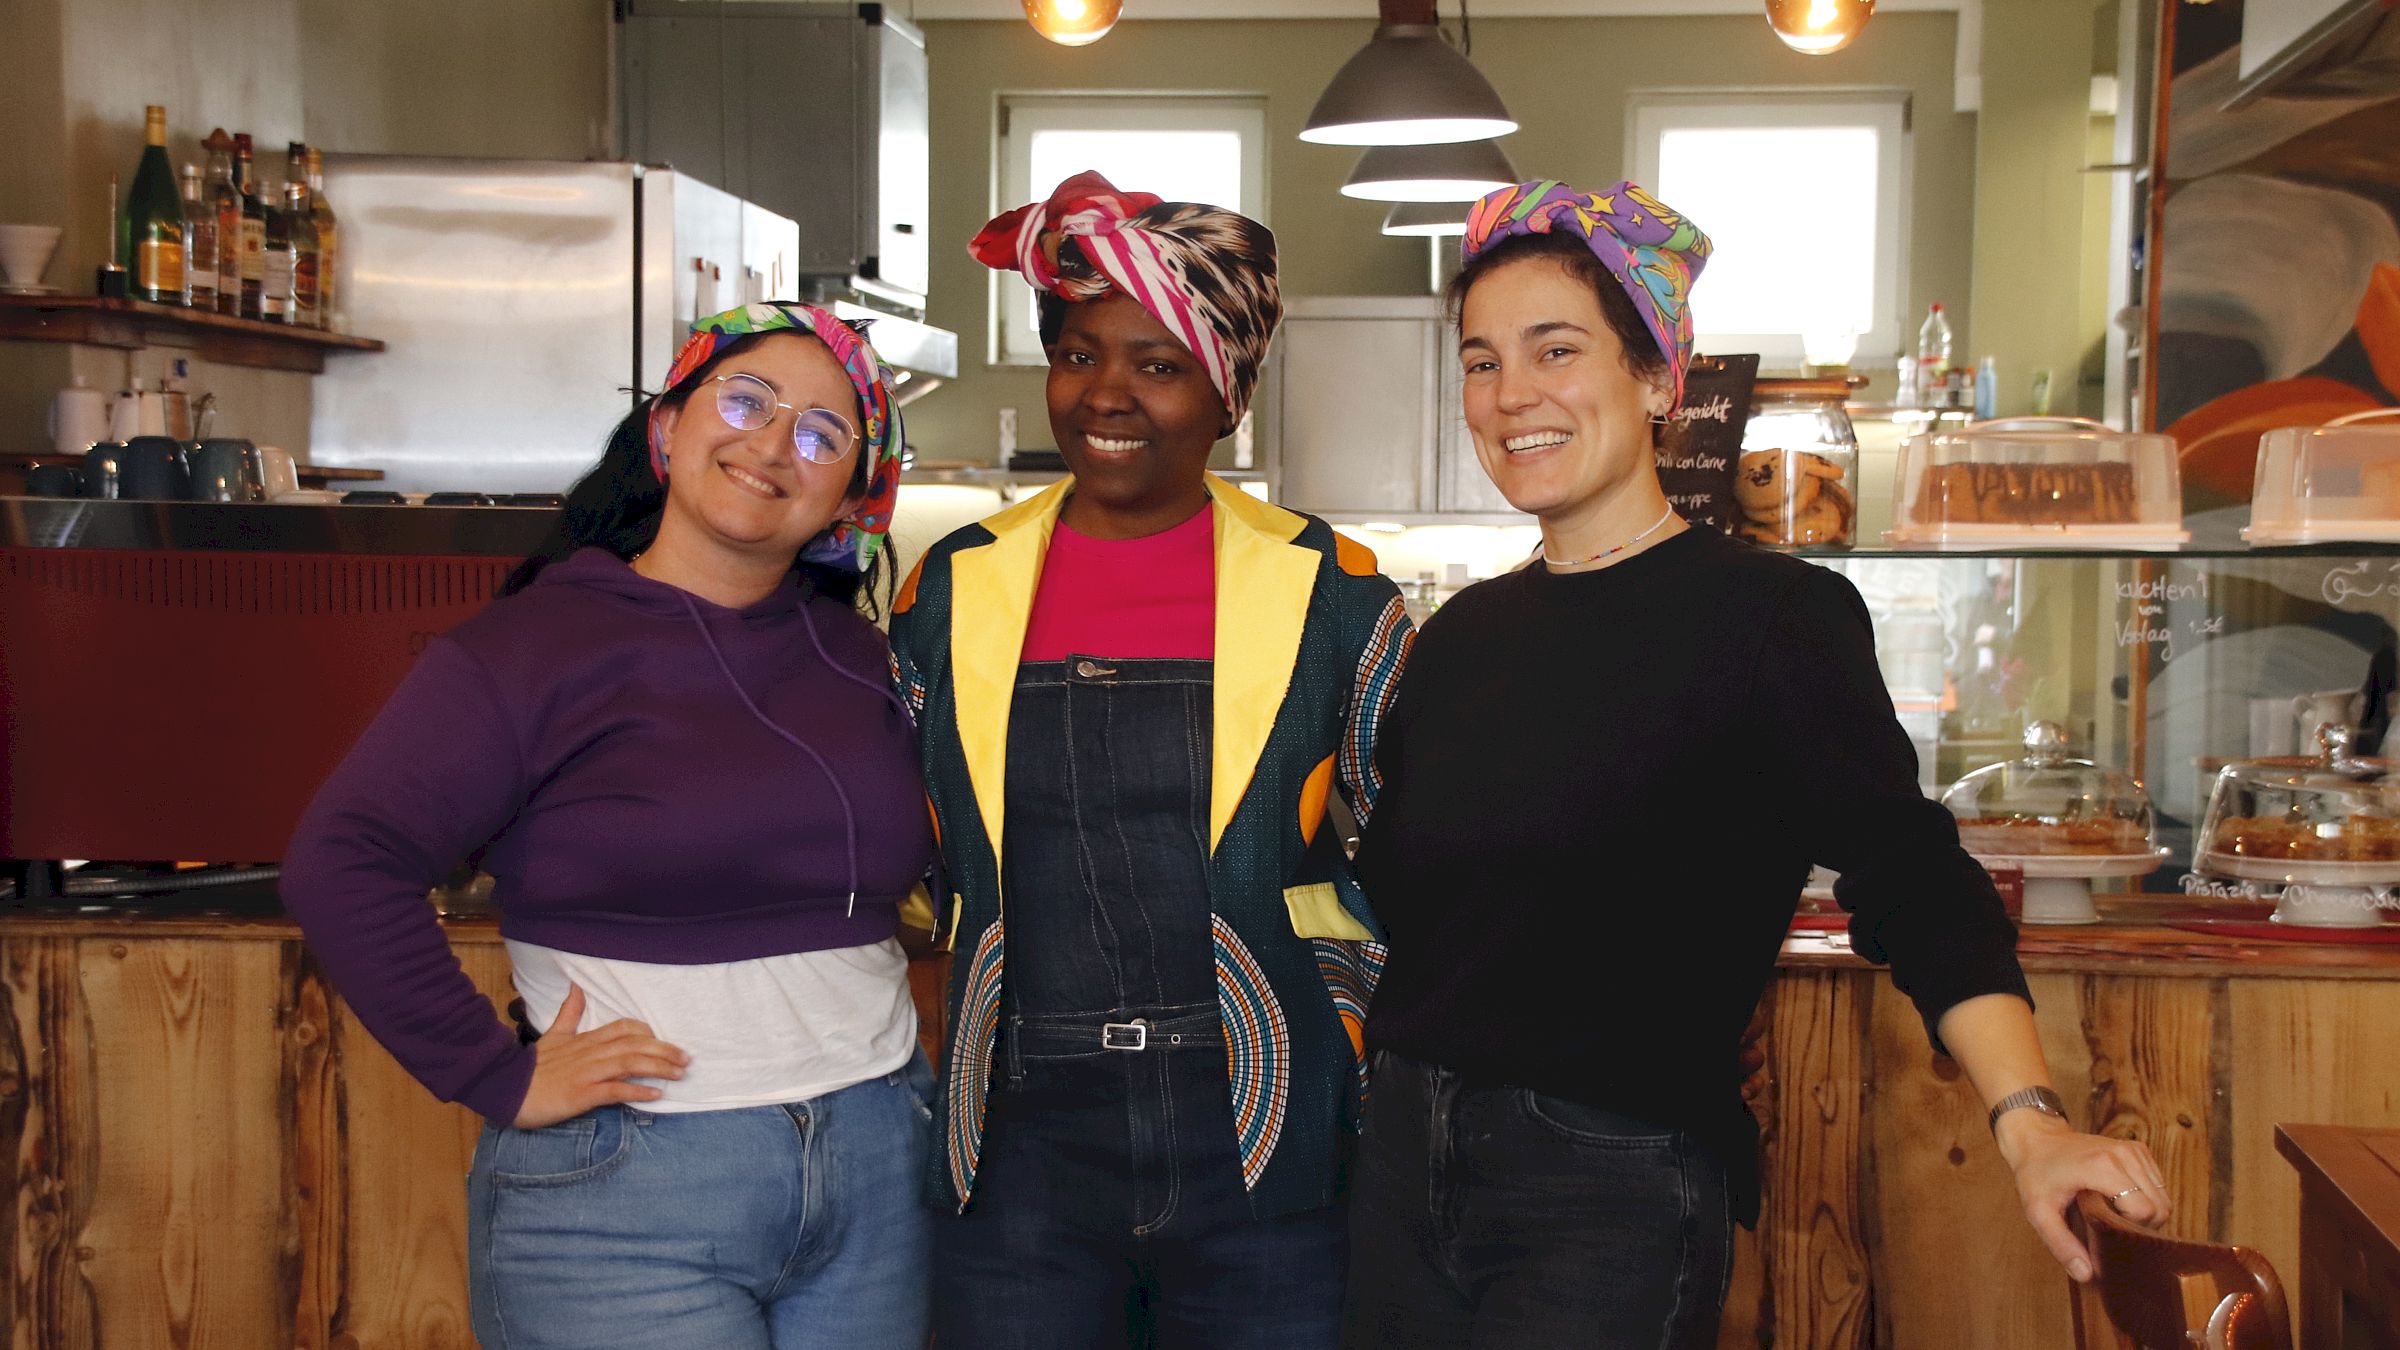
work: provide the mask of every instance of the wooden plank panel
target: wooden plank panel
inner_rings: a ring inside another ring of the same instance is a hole
[[[329,1155],[338,1159],[344,1226],[341,1289],[328,1343],[337,1350],[475,1350],[467,1309],[465,1181],[481,1121],[462,1107],[439,1102],[372,1039],[346,1005],[337,1005],[333,1017],[335,1053],[339,1061],[341,1106]],[[466,971],[499,1009],[512,997],[506,951],[498,945],[457,948]]]
[[[293,1327],[280,1264],[284,1202],[277,1041],[281,943],[244,941],[99,939],[77,944],[76,963],[94,1063],[89,1115],[61,1124],[62,1137],[79,1141],[94,1158],[92,1196],[78,1236],[99,1316],[98,1346],[248,1350],[291,1343]]]
[[[2172,1213],[2164,1231],[2175,1236],[2210,1241],[2216,1135],[2211,1119],[2216,1105],[2216,1006],[2223,988],[2214,982],[2146,977],[2083,977],[2078,983],[2089,1080],[2086,1096],[2067,1098],[2080,1126],[2111,1137],[2138,1140],[2149,1146],[2168,1182]]]
[[[294,1350],[326,1350],[346,1282],[343,1242],[346,1231],[346,1190],[342,1183],[341,1096],[334,1045],[334,1007],[331,989],[300,941],[288,941],[280,945],[281,979],[286,992],[280,1042],[283,1066],[280,1090],[284,1105],[287,1225],[286,1281],[294,1307]]]
[[[1880,974],[1811,972],[1785,975],[1779,982],[1769,1038],[1770,1123],[1765,1141],[1766,1191],[1759,1236],[1766,1301],[1766,1342],[1788,1350],[1818,1350],[1867,1346],[1872,1332],[1867,1258],[1859,1202],[1863,1156],[1860,1086],[1864,1080],[1864,1003]]]
[[[2231,1204],[2222,1240],[2253,1247],[2265,1254],[2288,1288],[2297,1286],[2300,1274],[2298,1177],[2276,1152],[2273,1131],[2281,1123],[2387,1126],[2400,1118],[2400,983],[2313,980],[2237,980],[2231,984],[2230,1155]]]
[[[74,1123],[90,1119],[92,1082],[91,1040],[75,990],[76,940],[51,937],[0,942],[0,1126],[0,1165],[9,1168],[6,1246],[12,1275],[10,1297],[0,1309],[10,1350],[81,1349],[95,1344],[98,1310],[81,1266],[88,1253],[78,1245],[98,1160],[74,1133]]]

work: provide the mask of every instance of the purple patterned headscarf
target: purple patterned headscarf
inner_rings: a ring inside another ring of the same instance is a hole
[[[1583,193],[1553,179],[1518,184],[1486,195],[1472,206],[1461,247],[1462,266],[1507,237],[1565,231],[1581,238],[1623,287],[1671,370],[1679,403],[1694,342],[1688,294],[1714,246],[1697,227],[1631,182],[1621,182],[1605,193]]]

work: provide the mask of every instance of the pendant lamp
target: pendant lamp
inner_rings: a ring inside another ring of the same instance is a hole
[[[1808,55],[1824,55],[1842,49],[1854,39],[1873,15],[1876,0],[1766,0],[1765,8],[1770,26],[1780,39],[1793,50]]]
[[[1342,195],[1365,200],[1400,202],[1467,202],[1520,181],[1514,167],[1497,143],[1489,139],[1454,143],[1373,147],[1366,150],[1341,190]]]
[[[1466,57],[1445,43],[1437,26],[1434,0],[1378,0],[1379,24],[1370,42],[1350,58],[1321,94],[1299,136],[1307,142],[1348,145],[1412,145],[1486,139],[1516,130],[1518,126],[1491,85]]]
[[[1124,0],[1022,0],[1029,24],[1044,37],[1063,46],[1082,46],[1095,42],[1108,33],[1121,16]]]
[[[1462,202],[1399,202],[1392,205],[1380,229],[1384,235],[1427,237],[1460,236],[1464,234],[1468,205]]]

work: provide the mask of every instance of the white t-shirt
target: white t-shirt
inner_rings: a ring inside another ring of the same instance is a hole
[[[529,943],[506,941],[516,986],[533,1027],[552,1023],[572,981],[586,996],[579,1032],[591,1030],[625,1017],[646,1023],[657,1037],[690,1055],[682,1079],[630,1079],[663,1089],[662,1098],[632,1105],[653,1112],[709,1111],[802,1101],[892,1072],[906,1063],[916,1048],[917,1020],[906,972],[907,959],[895,938],[871,945],[703,965],[657,964],[583,956]]]

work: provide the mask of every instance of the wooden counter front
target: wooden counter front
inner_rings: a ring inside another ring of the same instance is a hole
[[[376,1046],[332,992],[286,921],[39,916],[0,916],[0,1149],[12,1193],[4,1237],[14,1283],[0,1320],[0,1343],[18,1347],[298,1346],[334,1350],[436,1350],[473,1345],[466,1318],[463,1180],[478,1125],[465,1110],[436,1103]],[[1957,1348],[2071,1346],[2064,1279],[2028,1231],[1971,1089],[1954,1065],[1934,1060],[1908,1001],[1836,940],[1793,938],[1771,996],[1767,1068],[1752,1085],[1766,1135],[1767,1209],[1756,1234],[1741,1233],[1722,1346]],[[2377,1125],[2400,1119],[2400,949],[2240,943],[2133,925],[2028,931],[2022,949],[2059,1088],[2084,1124],[2149,1141],[2174,1185],[2174,1232],[2257,1246],[2290,1283],[2298,1278],[2298,1182],[2275,1153],[2277,1122]],[[505,1001],[507,960],[490,923],[458,923],[452,941],[478,986]],[[920,1006],[929,1005],[937,967],[918,965]]]

